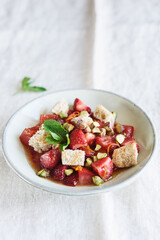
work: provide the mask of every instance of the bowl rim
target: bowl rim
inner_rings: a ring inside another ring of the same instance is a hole
[[[155,129],[151,120],[148,115],[147,115],[143,109],[129,99],[118,94],[110,91],[100,89],[88,88],[67,88],[69,89],[65,89],[53,91],[49,91],[31,100],[24,104],[14,112],[6,123],[4,127],[2,138],[2,151],[4,158],[8,165],[19,177],[32,186],[45,191],[57,194],[74,196],[93,195],[107,192],[114,191],[123,187],[133,182],[141,172],[151,160],[155,151],[156,141],[156,136]],[[37,183],[36,182],[31,180],[25,176],[13,166],[12,162],[7,155],[6,150],[5,152],[6,146],[5,147],[6,132],[9,124],[12,119],[21,109],[35,101],[40,98],[56,93],[62,92],[66,92],[69,91],[91,91],[107,93],[121,98],[130,103],[135,107],[139,109],[145,116],[149,122],[151,126],[153,134],[153,146],[152,151],[147,161],[142,168],[141,168],[133,175],[119,183],[115,185],[104,188],[86,190],[78,192],[73,192],[71,188],[65,191],[64,190],[60,190],[57,188],[53,188]]]

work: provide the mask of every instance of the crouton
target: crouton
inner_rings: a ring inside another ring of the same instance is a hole
[[[129,143],[124,146],[114,150],[112,157],[112,160],[116,167],[120,168],[129,167],[136,165],[137,165],[137,161],[138,153],[136,143]]]
[[[84,166],[85,156],[85,152],[81,150],[72,150],[69,149],[62,151],[62,164],[65,165],[80,166]]]
[[[104,122],[104,123],[109,122],[110,122],[112,128],[114,125],[114,123],[115,119],[113,114],[103,106],[102,105],[98,105],[95,110],[94,112],[94,116],[95,118],[100,120]]]
[[[64,115],[66,118],[68,116],[69,106],[66,100],[64,99],[62,99],[54,105],[51,111],[53,112],[51,113],[55,113],[59,115],[60,114]]]
[[[33,147],[36,152],[42,153],[44,151],[49,151],[47,150],[51,149],[52,145],[45,141],[45,140],[48,135],[45,130],[41,130],[43,129],[39,130],[31,137],[29,141],[29,145]]]

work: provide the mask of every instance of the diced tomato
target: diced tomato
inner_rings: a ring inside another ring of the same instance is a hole
[[[83,169],[78,171],[79,180],[79,184],[83,185],[92,184],[93,183],[92,178],[92,177],[96,175],[91,171],[86,168],[81,168]]]
[[[134,129],[134,127],[132,126],[126,125],[122,125],[123,130],[122,133],[127,137],[133,137]]]
[[[102,136],[104,137],[97,136],[96,139],[96,144],[100,144],[99,145],[103,147],[101,148],[107,148],[110,144],[115,143],[116,143],[115,138],[112,136]]]
[[[94,150],[92,150],[88,145],[86,146],[81,147],[78,149],[85,151],[85,155],[86,157],[90,157],[94,156]]]
[[[38,125],[36,126],[35,126],[31,128],[25,128],[21,134],[20,136],[20,140],[22,143],[23,144],[27,146],[28,146],[28,143],[30,139],[39,129],[39,125]]]
[[[40,117],[40,125],[44,123],[44,121],[49,119],[58,120],[60,118],[57,114],[53,113],[54,114],[41,114]]]
[[[129,143],[134,143],[135,142],[137,147],[138,153],[140,149],[140,148],[138,144],[137,143],[134,138],[127,137],[129,138],[125,138],[125,139],[121,145],[122,146],[124,146]]]
[[[60,160],[61,156],[61,151],[58,149],[53,149],[47,152],[42,155],[41,154],[40,161],[41,164],[44,168],[51,169],[57,165]]]
[[[88,145],[91,145],[89,146],[93,145],[96,137],[95,134],[91,133],[85,133],[85,137]]]
[[[112,175],[113,171],[113,163],[110,157],[105,157],[107,158],[100,159],[92,163],[92,165],[91,165],[93,170],[105,181],[109,179]]]

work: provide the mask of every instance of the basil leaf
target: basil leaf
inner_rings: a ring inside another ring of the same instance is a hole
[[[48,136],[50,137],[46,137],[45,141],[51,144],[58,144],[60,143],[52,138],[54,137]]]
[[[14,95],[22,91],[28,91],[39,92],[46,91],[46,88],[41,87],[37,86],[31,86],[32,81],[31,80],[29,77],[25,77],[22,81],[22,84],[21,89],[17,91]]]
[[[61,151],[64,151],[66,147],[70,144],[69,134],[66,135],[67,141],[67,142],[60,145],[59,148]]]
[[[49,120],[45,120],[44,122],[44,126],[43,124],[45,130],[50,134],[50,132],[51,132],[59,136],[60,137],[62,142],[65,142],[66,140],[66,136],[68,133],[68,131],[63,128],[61,124],[58,121],[50,119]]]
[[[59,122],[55,120],[49,119],[50,120],[45,120],[43,126],[46,132],[47,132],[51,135],[45,139],[45,140],[51,144],[60,144],[59,147],[62,152],[69,144],[70,142],[68,131],[65,129],[63,127]]]

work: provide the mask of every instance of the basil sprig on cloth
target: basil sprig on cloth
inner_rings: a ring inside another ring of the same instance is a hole
[[[31,86],[32,81],[30,80],[32,79],[28,77],[24,77],[22,81],[22,84],[21,89],[18,90],[14,95],[22,91],[26,91],[39,92],[46,91],[46,88],[42,87],[35,86]]]
[[[56,120],[48,119],[50,120],[45,120],[43,126],[46,132],[48,132],[50,136],[46,137],[45,141],[51,144],[60,144],[59,147],[62,152],[67,146],[68,146],[70,142],[69,135],[68,131],[64,129],[62,125],[57,121]]]

